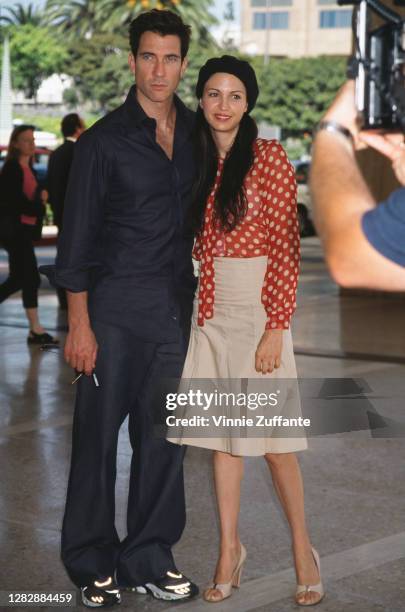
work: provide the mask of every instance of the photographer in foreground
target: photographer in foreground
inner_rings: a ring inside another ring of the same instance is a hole
[[[390,158],[396,175],[401,184],[405,186],[405,154],[404,136],[402,132],[382,136],[374,132],[361,132],[356,124],[355,89],[354,81],[348,81],[341,89],[317,129],[314,143],[311,176],[311,189],[314,202],[316,226],[322,241],[328,265],[335,280],[342,286],[401,291],[405,291],[405,187],[393,192],[385,202],[377,204],[364,180],[355,157],[355,149],[371,146]]]

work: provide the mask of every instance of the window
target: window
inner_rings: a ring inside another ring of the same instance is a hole
[[[352,23],[352,10],[321,10],[320,13],[320,28],[350,28]]]
[[[264,7],[266,8],[277,7],[292,6],[293,2],[293,0],[251,0],[251,6],[254,7]]]
[[[253,16],[253,29],[256,30],[265,30],[266,28],[266,13],[262,12],[264,13],[254,13]]]
[[[267,29],[282,30],[289,28],[289,12],[275,12],[267,13],[261,12],[263,13],[253,13],[253,30],[263,30]]]
[[[278,29],[282,30],[284,29],[288,29],[289,25],[289,12],[269,12],[270,22],[270,29]]]

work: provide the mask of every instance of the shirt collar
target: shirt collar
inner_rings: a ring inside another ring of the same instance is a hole
[[[145,122],[155,121],[146,114],[136,97],[136,85],[133,85],[130,89],[124,104],[124,109],[126,117],[131,127],[136,127]],[[194,113],[188,109],[175,93],[174,100],[177,112],[177,118],[180,118],[181,123],[185,123],[188,131],[191,131],[194,119]]]

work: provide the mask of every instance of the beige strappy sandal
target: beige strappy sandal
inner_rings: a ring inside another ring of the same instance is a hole
[[[320,560],[318,552],[312,547],[312,552],[315,563],[319,573],[320,580],[318,584],[314,585],[297,585],[296,593],[295,598],[296,603],[301,606],[311,606],[319,604],[321,602],[325,595],[322,583],[321,577],[320,564]],[[319,595],[319,599],[312,603],[301,602],[296,598],[302,593],[307,593],[312,592]]]
[[[215,603],[223,601],[225,599],[230,597],[232,593],[232,588],[239,588],[240,584],[243,565],[246,559],[247,553],[245,547],[241,544],[240,558],[229,582],[220,584],[218,583],[211,583],[204,592],[203,595],[204,600],[211,603]],[[214,596],[214,591],[219,591],[221,595],[220,597]]]

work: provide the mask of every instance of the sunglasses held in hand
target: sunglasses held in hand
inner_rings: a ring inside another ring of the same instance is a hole
[[[53,345],[42,345],[40,348],[41,351],[45,351],[49,353],[54,352],[60,352],[55,350],[56,347]],[[76,376],[72,382],[71,380],[71,385],[74,385],[84,374],[84,372],[79,372],[75,370]],[[92,376],[94,383],[96,387],[100,387],[100,385],[97,377],[95,372],[94,370],[91,376]]]

